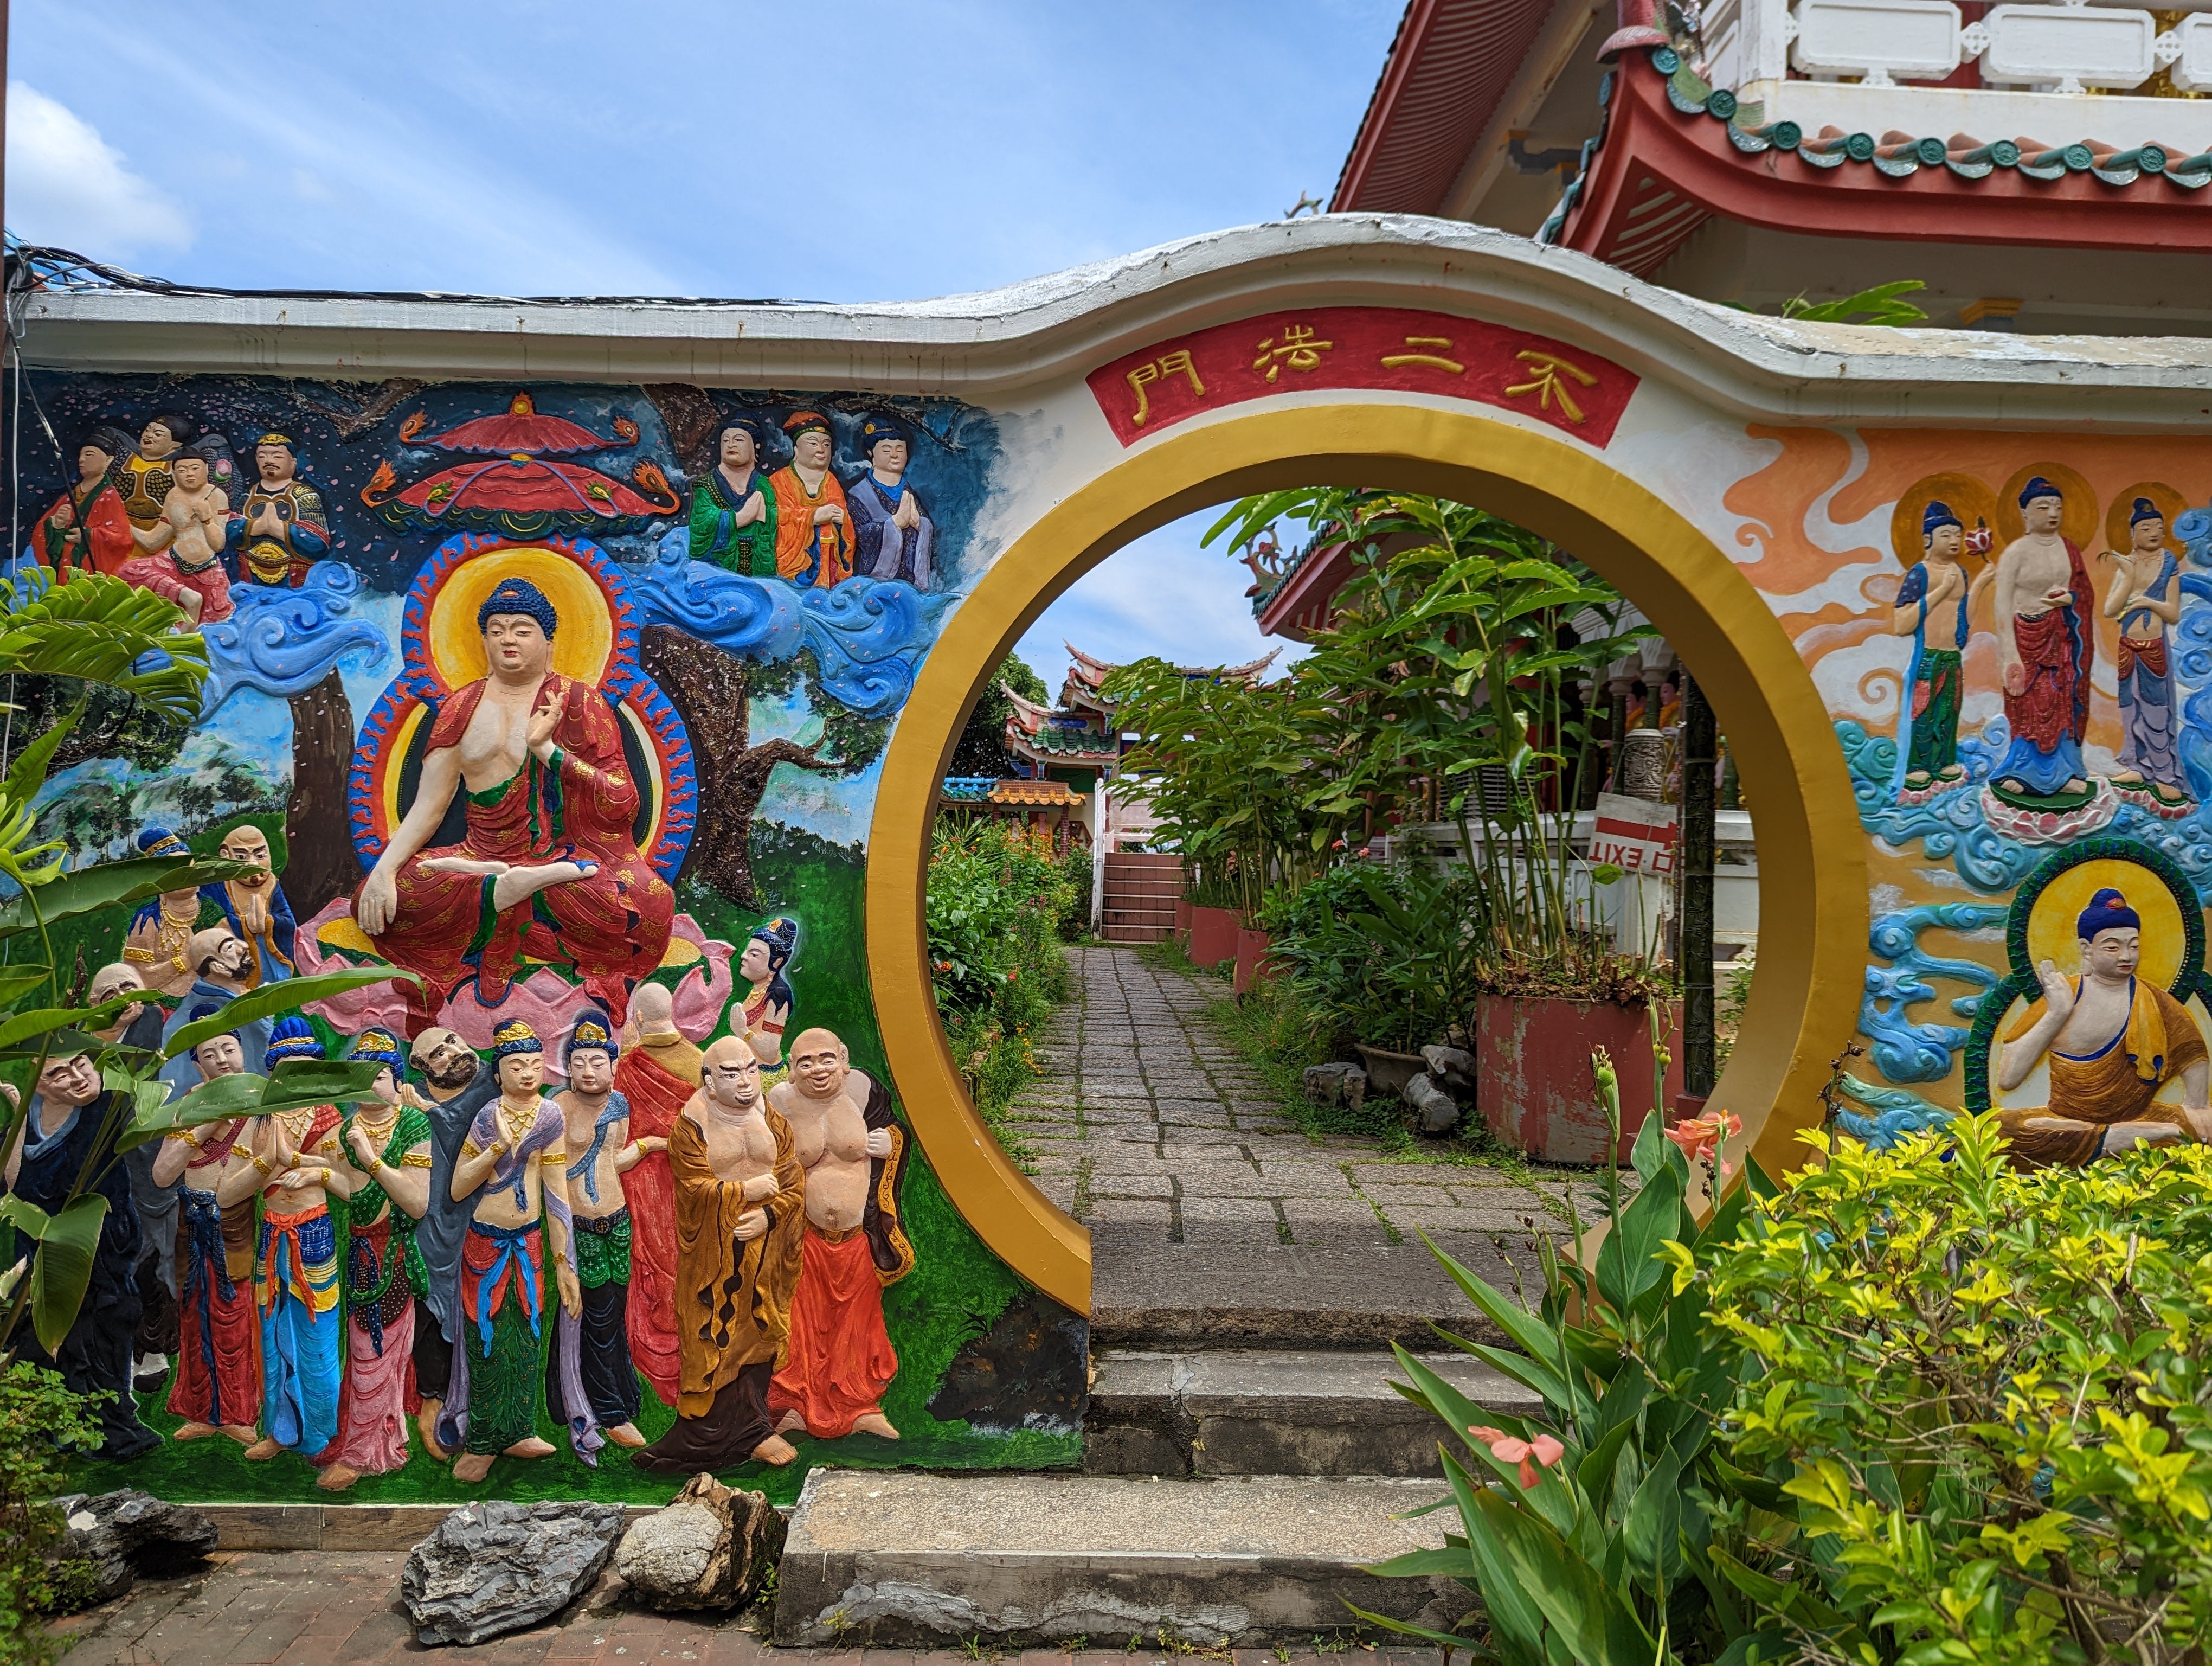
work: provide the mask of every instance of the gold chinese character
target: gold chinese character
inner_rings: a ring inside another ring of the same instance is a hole
[[[1571,422],[1580,423],[1586,415],[1561,380],[1562,373],[1585,387],[1595,385],[1595,375],[1555,355],[1534,350],[1522,350],[1515,357],[1531,367],[1532,380],[1504,389],[1507,398],[1536,392],[1540,400],[1540,409],[1548,409],[1556,397],[1562,413]]]
[[[1388,355],[1380,359],[1382,367],[1394,368],[1403,365],[1416,365],[1442,369],[1455,374],[1464,373],[1464,365],[1436,353],[1415,352]],[[1405,338],[1405,344],[1409,348],[1449,349],[1453,344],[1450,338],[1409,336]]]
[[[1277,344],[1272,335],[1260,342],[1258,354],[1251,367],[1255,371],[1266,369],[1265,381],[1276,383],[1284,363],[1297,370],[1310,371],[1321,364],[1320,352],[1333,348],[1333,341],[1314,339],[1315,331],[1311,326],[1292,324],[1283,326],[1281,344]]]
[[[1147,385],[1176,374],[1185,376],[1194,394],[1202,398],[1206,392],[1188,350],[1176,350],[1158,360],[1138,366],[1127,374],[1126,379],[1137,399],[1133,419],[1133,425],[1142,427],[1149,418]]]

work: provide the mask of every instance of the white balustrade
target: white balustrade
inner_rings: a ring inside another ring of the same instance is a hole
[[[1739,0],[1741,25],[1729,30],[1726,55],[1744,82],[1778,76],[1782,50],[1798,75],[1822,81],[1851,79],[1869,87],[1945,80],[1966,63],[1978,60],[1984,87],[2061,94],[2128,91],[2142,86],[2162,66],[2171,66],[2175,85],[2185,91],[2212,90],[2212,0],[2192,0],[2172,9],[2190,12],[2176,29],[2161,32],[2151,9],[2103,0],[2064,0],[2060,3],[2007,3],[1993,6],[1981,21],[1968,24],[1950,0]]]

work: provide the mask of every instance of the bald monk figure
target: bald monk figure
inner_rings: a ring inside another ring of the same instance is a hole
[[[625,1322],[632,1361],[665,1405],[674,1406],[678,1400],[680,1365],[675,1321],[676,1213],[670,1164],[664,1144],[651,1150],[623,1178],[631,1212],[633,1235],[631,1286]],[[630,1105],[630,1138],[665,1142],[702,1080],[702,1054],[674,1025],[671,993],[660,984],[646,982],[632,992],[628,1039],[616,1064],[612,1083]]]
[[[770,1384],[769,1408],[780,1414],[779,1433],[802,1430],[819,1438],[836,1438],[856,1432],[896,1440],[899,1433],[883,1412],[880,1400],[899,1365],[884,1325],[881,1291],[911,1262],[879,1273],[867,1227],[880,1164],[897,1151],[897,1132],[889,1126],[872,1128],[866,1115],[874,1088],[867,1075],[851,1068],[848,1048],[833,1031],[812,1027],[793,1043],[791,1079],[771,1090],[770,1103],[793,1129],[798,1158],[805,1170],[805,1226],[787,1357]]]
[[[633,1462],[647,1470],[687,1476],[757,1458],[779,1467],[794,1461],[796,1451],[775,1431],[766,1403],[771,1376],[787,1355],[792,1298],[799,1274],[805,1179],[789,1125],[763,1097],[758,1058],[743,1037],[724,1037],[704,1054],[702,1085],[675,1124],[667,1156],[674,1182],[678,1246],[676,1315],[681,1365],[678,1422],[659,1441],[633,1454]]]

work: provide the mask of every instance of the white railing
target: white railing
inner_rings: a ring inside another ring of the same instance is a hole
[[[1796,76],[1823,82],[1850,80],[1871,88],[1947,79],[1968,63],[1978,63],[1983,88],[2062,94],[2134,91],[2165,68],[2176,88],[2187,92],[2212,91],[2212,0],[2160,8],[2190,14],[2164,31],[2151,9],[2097,0],[2070,0],[2070,3],[2002,3],[1969,24],[1952,0],[1720,0],[1707,7],[1702,26],[1708,66],[1714,84],[1732,87]]]

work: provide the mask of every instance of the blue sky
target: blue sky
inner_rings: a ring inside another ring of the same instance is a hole
[[[994,0],[786,7],[672,0],[627,5],[394,0],[349,6],[18,0],[10,9],[7,223],[17,234],[175,279],[230,286],[872,300],[976,290],[1212,228],[1279,217],[1302,194],[1328,194],[1385,56],[1401,0],[1152,0],[1071,6]],[[1151,649],[1184,660],[1238,660],[1257,653],[1241,568],[1196,548],[1204,518],[1151,534],[1079,583],[1024,640],[1056,686],[1062,637],[1118,659]]]

